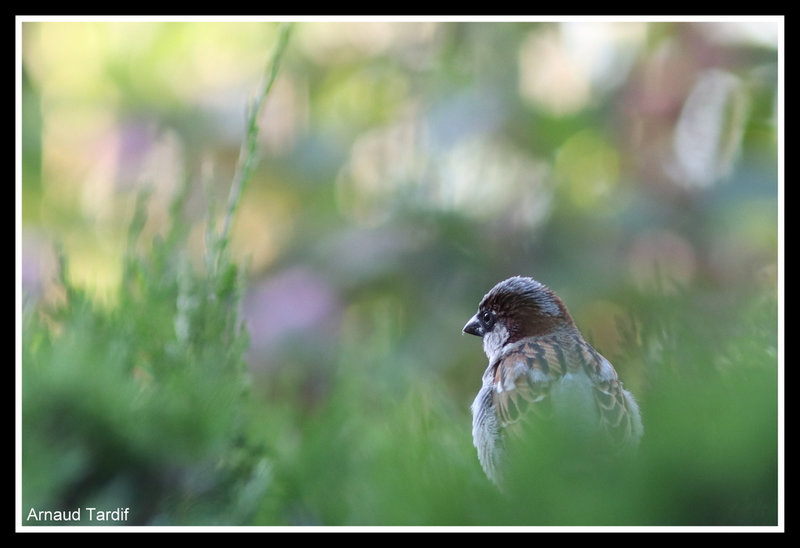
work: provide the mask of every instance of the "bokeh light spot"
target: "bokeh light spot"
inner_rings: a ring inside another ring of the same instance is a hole
[[[564,186],[564,191],[571,203],[580,209],[595,214],[606,214],[618,210],[620,204],[616,203],[614,194],[620,175],[619,159],[616,150],[599,134],[592,130],[583,130],[569,138],[558,150],[555,162],[555,176],[557,181]]]

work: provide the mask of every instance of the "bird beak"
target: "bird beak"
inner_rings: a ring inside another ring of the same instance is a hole
[[[479,320],[478,321],[477,314],[473,316],[463,328],[462,331],[465,333],[471,334],[480,337],[484,336],[484,330]]]

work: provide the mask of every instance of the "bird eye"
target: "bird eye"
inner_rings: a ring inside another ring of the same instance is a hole
[[[486,330],[490,330],[493,326],[495,319],[494,315],[491,311],[487,310],[480,313],[480,319],[484,326]]]

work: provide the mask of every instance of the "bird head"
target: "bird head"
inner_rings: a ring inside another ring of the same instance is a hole
[[[485,352],[491,358],[507,344],[511,344],[523,338],[544,335],[565,327],[574,327],[574,323],[561,299],[545,285],[529,277],[515,276],[498,283],[480,301],[477,313],[464,325],[463,332],[483,338]]]

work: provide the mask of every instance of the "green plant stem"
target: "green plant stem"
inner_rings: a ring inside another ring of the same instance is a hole
[[[278,41],[269,62],[268,69],[254,100],[248,107],[247,128],[246,137],[242,144],[229,196],[224,222],[218,242],[217,259],[227,245],[234,216],[244,190],[254,170],[257,160],[257,149],[259,129],[258,120],[260,112],[277,76],[281,59],[286,47],[293,23],[288,22],[280,24],[278,31]]]

